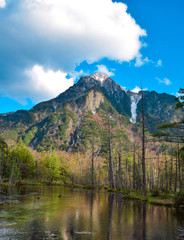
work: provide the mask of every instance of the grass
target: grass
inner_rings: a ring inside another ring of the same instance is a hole
[[[170,193],[165,194],[167,193],[158,194],[158,196],[152,196],[152,193],[150,192],[148,192],[146,197],[143,196],[140,191],[136,191],[131,189],[124,189],[119,191],[115,189],[107,188],[108,192],[119,193],[121,193],[123,195],[123,199],[137,200],[144,201],[148,202],[148,203],[160,206],[174,206],[174,194]]]
[[[155,204],[153,205],[168,206],[174,206],[174,202],[173,199],[166,199],[152,198],[148,198],[148,203]]]

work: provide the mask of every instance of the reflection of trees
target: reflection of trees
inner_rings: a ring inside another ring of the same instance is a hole
[[[77,239],[78,233],[76,232],[93,232],[93,217],[94,199],[96,196],[96,194],[92,191],[90,192],[80,192],[81,196],[81,198],[83,198],[85,197],[86,204],[88,207],[89,208],[84,211],[90,211],[88,212],[89,214],[87,218],[86,217],[84,213],[80,212],[70,214],[68,218],[67,219],[65,235],[65,238],[68,240],[73,240]],[[88,234],[88,239],[92,239],[93,237],[93,235],[91,233],[89,236]]]
[[[112,240],[112,219],[113,215],[114,201],[114,194],[110,194],[108,200],[108,225],[107,236],[107,240]]]
[[[121,221],[123,209],[123,202],[122,202],[123,200],[121,195],[117,195],[116,198],[116,203],[118,212],[117,221],[117,234],[120,240],[121,238],[122,240],[122,232]]]
[[[133,239],[142,240],[146,240],[146,204],[138,203],[136,204],[138,205],[134,204],[133,205],[134,221],[134,228]],[[136,211],[137,209],[137,213]]]
[[[146,204],[143,204],[142,208],[143,206],[143,238],[141,239],[145,240],[146,238]]]
[[[28,232],[29,236],[29,238],[30,240],[34,240],[38,239],[36,240],[47,239],[49,237],[48,233],[46,231],[45,227],[41,222],[37,220],[34,220],[30,223]]]
[[[90,196],[91,196],[90,203],[90,232],[93,232],[93,211],[94,197],[94,191],[91,191]],[[91,238],[92,240],[92,236],[91,234]]]
[[[66,236],[68,240],[70,239],[75,240],[76,239],[75,234],[75,229],[74,216],[73,215],[69,217],[67,223],[66,232]]]
[[[21,201],[23,207],[15,205],[19,209],[8,210],[14,214],[20,214],[21,218],[17,220],[23,231],[22,236],[30,240],[51,239],[63,239],[67,240],[88,239],[105,239],[110,240],[131,239],[141,240],[152,239],[165,239],[169,240],[174,239],[184,233],[183,224],[184,224],[183,213],[176,212],[174,209],[157,207],[140,202],[123,200],[120,194],[99,193],[88,191],[84,191],[73,193],[71,198],[66,198],[61,188],[34,188],[27,189],[27,195],[30,191],[35,192],[35,191],[39,192],[40,199],[37,201],[37,195],[28,198],[24,197],[26,204]],[[16,187],[8,190],[15,194],[17,193]],[[90,235],[81,234],[81,232],[94,232],[94,234]],[[21,194],[25,195],[25,189],[19,189]],[[63,194],[63,198],[58,198],[59,193]],[[149,229],[147,226],[149,222]],[[178,227],[179,227],[179,231],[177,232]],[[56,237],[53,236],[55,233]],[[49,198],[44,198],[46,196]],[[43,203],[47,205],[42,205]]]

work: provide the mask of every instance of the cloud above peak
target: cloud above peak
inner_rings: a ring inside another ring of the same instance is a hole
[[[107,67],[104,65],[97,65],[97,71],[98,73],[102,73],[108,75],[110,77],[116,75],[111,71],[109,71]]]
[[[34,35],[49,43],[51,46],[56,44],[58,53],[63,54],[63,53],[68,54],[75,64],[77,64],[85,60],[92,62],[97,61],[105,57],[122,62],[123,61],[129,61],[135,58],[139,51],[142,45],[139,37],[146,36],[146,32],[137,25],[134,19],[127,12],[127,6],[122,3],[114,3],[110,0],[59,0],[23,0],[19,14],[20,18],[24,18],[24,22]],[[51,52],[47,52],[47,56],[52,58]]]
[[[1,54],[0,64],[3,70],[0,75],[0,89],[5,92],[11,85],[13,81],[19,84],[26,81],[25,72],[27,69],[31,69],[35,66],[43,66],[44,69],[49,69],[55,72],[60,71],[64,73],[72,73],[81,62],[86,61],[89,63],[93,63],[101,59],[106,58],[120,62],[126,61],[130,61],[138,55],[140,49],[144,44],[140,41],[141,37],[146,36],[146,31],[140,27],[127,11],[127,6],[122,3],[112,2],[112,0],[23,0],[16,1],[9,0],[6,8],[0,11],[0,30],[1,34],[0,43],[0,56]],[[4,0],[0,0],[0,6],[3,7],[3,3],[6,4]],[[16,93],[19,95],[24,93],[20,91]],[[34,87],[32,93],[34,99]]]

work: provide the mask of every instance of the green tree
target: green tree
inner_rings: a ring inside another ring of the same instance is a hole
[[[93,114],[91,113],[89,113],[85,115],[81,124],[81,126],[78,133],[78,136],[80,140],[78,143],[80,148],[82,147],[81,151],[82,150],[83,152],[85,148],[85,152],[89,150],[91,157],[91,183],[92,187],[94,187],[95,179],[94,180],[95,172],[95,168],[94,163],[95,157],[99,154],[101,147],[100,128],[100,127],[99,123],[95,120]]]
[[[113,128],[115,127],[117,119],[116,113],[114,109],[110,106],[107,106],[106,108],[106,112],[102,112],[101,115],[103,121],[104,127],[104,131],[103,138],[104,144],[106,147],[106,148],[108,155],[108,175],[110,186],[111,188],[115,188],[114,170],[113,160],[112,151],[112,146],[113,132]]]
[[[8,150],[8,145],[5,140],[1,139],[0,140],[0,182],[2,182],[4,177],[5,178],[6,178],[7,168],[8,158],[8,154],[9,148]]]
[[[46,182],[49,184],[50,184],[59,179],[61,175],[61,163],[60,159],[56,154],[54,151],[50,153],[46,152],[42,152],[41,155],[41,157],[39,161],[38,162],[37,172],[37,176],[39,176],[39,180]]]
[[[178,116],[179,121],[177,122],[168,123],[158,126],[158,129],[161,131],[156,133],[152,136],[159,138],[162,141],[170,142],[172,143],[176,143],[177,147],[176,154],[175,175],[174,193],[175,191],[176,193],[178,183],[179,181],[179,186],[180,190],[181,190],[183,186],[184,176],[182,176],[184,171],[184,163],[182,151],[183,151],[184,135],[183,136],[184,124],[184,119],[182,119],[182,121],[180,116]],[[175,109],[183,109],[184,107],[184,89],[181,88],[179,91],[179,94],[175,101],[177,101]]]
[[[11,169],[10,182],[12,182],[15,174],[15,170],[19,172],[19,175],[17,172],[17,176],[20,175],[21,179],[25,179],[29,177],[32,178],[34,177],[35,165],[35,160],[33,155],[30,151],[22,142],[22,140],[20,140],[16,146],[11,149],[9,153],[9,157],[11,164]]]

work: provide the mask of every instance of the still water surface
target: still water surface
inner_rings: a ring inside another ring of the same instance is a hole
[[[184,239],[184,213],[177,213],[172,208],[164,207],[159,207],[136,201],[127,201],[123,200],[121,195],[105,193],[95,193],[88,191],[74,189],[56,186],[52,187],[36,187],[31,186],[27,187],[22,187],[18,189],[0,189],[9,194],[8,198],[1,200],[0,209],[0,240],[24,240],[28,239],[33,240],[51,239],[72,240],[146,240],[165,240]]]

